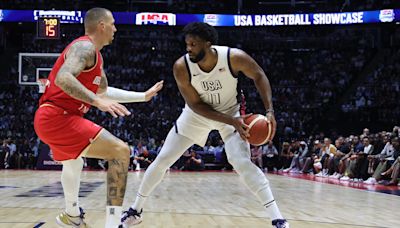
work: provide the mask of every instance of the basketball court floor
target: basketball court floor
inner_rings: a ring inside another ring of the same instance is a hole
[[[266,216],[262,207],[256,199],[240,181],[235,172],[168,172],[163,181],[148,199],[145,206],[144,221],[138,228],[151,227],[250,227],[271,227],[270,221]],[[267,174],[277,201],[283,214],[290,222],[292,228],[336,228],[383,227],[391,228],[400,227],[400,196],[393,194],[327,183],[281,175]],[[64,203],[60,178],[61,171],[44,171],[0,170],[0,228],[19,227],[56,227],[55,216],[63,210]],[[81,194],[81,205],[85,208],[87,221],[91,227],[104,227],[105,216],[106,188],[105,180],[106,172],[100,171],[84,171],[82,175]],[[144,172],[130,172],[124,209],[132,203]]]

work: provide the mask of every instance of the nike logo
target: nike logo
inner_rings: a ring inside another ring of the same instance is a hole
[[[193,74],[193,76],[197,76],[201,74],[199,73],[195,74]]]

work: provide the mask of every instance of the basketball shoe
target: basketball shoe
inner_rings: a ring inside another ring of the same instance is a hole
[[[81,207],[80,208],[80,215],[78,216],[71,216],[66,213],[67,212],[62,212],[61,214],[56,217],[56,221],[59,226],[64,227],[86,228],[89,228],[89,226],[85,223],[84,218],[85,213]]]
[[[283,219],[276,219],[272,221],[272,226],[275,228],[290,228],[289,226],[289,222],[288,224],[287,220]]]
[[[121,226],[120,224],[119,228],[127,228],[131,226],[136,225],[142,222],[142,218],[141,214],[143,210],[142,209],[139,213],[137,210],[130,208],[128,210],[123,212],[121,218]]]

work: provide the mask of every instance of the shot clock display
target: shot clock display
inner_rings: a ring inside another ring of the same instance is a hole
[[[37,19],[37,38],[40,39],[59,39],[60,37],[60,19],[57,17],[48,17],[44,18],[42,17]]]

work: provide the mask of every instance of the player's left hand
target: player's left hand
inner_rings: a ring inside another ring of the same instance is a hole
[[[244,119],[245,119],[251,115],[253,114],[251,112],[250,114],[246,114],[239,117],[234,117],[231,125],[234,127],[235,127],[236,131],[238,132],[240,136],[243,140],[247,141],[247,138],[250,137],[249,130],[248,132],[249,126],[244,123]]]
[[[158,82],[145,92],[145,100],[146,102],[150,100],[155,96],[157,95],[159,91],[163,88],[163,83],[164,81],[162,80]]]
[[[273,131],[270,138],[270,141],[273,140],[274,136],[275,136],[277,123],[276,122],[275,117],[273,112],[268,112],[266,113],[266,117],[272,124],[272,131]]]

